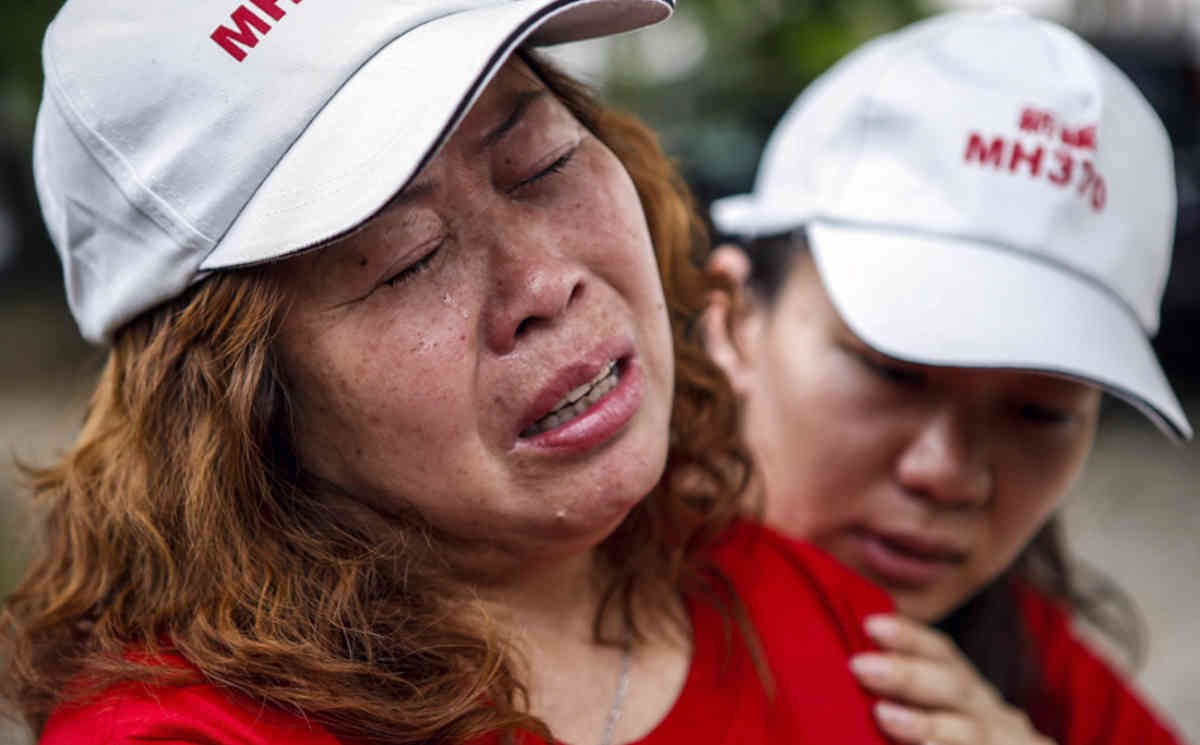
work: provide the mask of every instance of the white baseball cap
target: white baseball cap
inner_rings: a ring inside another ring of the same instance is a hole
[[[1133,84],[1095,49],[1064,28],[1014,11],[969,11],[942,15],[877,39],[849,55],[809,87],[779,123],[764,152],[753,193],[720,200],[713,207],[714,224],[723,232],[750,238],[805,228],[823,284],[844,321],[864,341],[888,356],[928,365],[1017,369],[1059,374],[1091,383],[1135,405],[1170,434],[1190,439],[1192,429],[1148,341],[1158,330],[1160,304],[1169,269],[1176,208],[1172,149],[1163,125]]]
[[[194,0],[162,3],[139,0],[68,0],[46,33],[43,55],[47,83],[35,134],[34,163],[38,192],[49,233],[62,260],[69,304],[85,338],[99,343],[142,311],[176,295],[211,271],[272,260],[338,237],[371,216],[413,177],[449,135],[502,64],[519,45],[546,45],[622,32],[662,20],[671,14],[674,0]]]

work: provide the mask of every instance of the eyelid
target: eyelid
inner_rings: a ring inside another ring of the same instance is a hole
[[[878,354],[872,350],[862,348],[855,346],[849,346],[852,355],[872,372],[892,382],[903,385],[919,385],[925,383],[925,375],[921,370],[907,366]]]
[[[383,287],[394,287],[403,284],[428,269],[430,264],[446,242],[446,236],[443,235],[434,240],[426,242],[427,250],[413,252],[418,254],[417,258],[407,262],[395,270],[389,269],[382,279],[377,282],[369,294]]]
[[[1067,424],[1073,421],[1075,417],[1075,412],[1068,408],[1060,406],[1032,401],[1016,401],[1011,405],[1016,414],[1022,418],[1035,423],[1046,424]]]
[[[581,141],[575,141],[564,149],[547,165],[538,169],[533,175],[518,182],[505,190],[510,194],[518,192],[524,188],[560,171],[574,158],[582,143]]]

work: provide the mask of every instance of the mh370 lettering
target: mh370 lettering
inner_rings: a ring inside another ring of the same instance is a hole
[[[1016,174],[1023,172],[1030,178],[1043,179],[1060,188],[1074,188],[1078,196],[1084,199],[1095,212],[1103,212],[1107,201],[1107,183],[1089,156],[1097,147],[1097,129],[1094,124],[1078,127],[1069,127],[1058,122],[1052,112],[1027,107],[1021,111],[1017,129],[1026,137],[987,136],[977,131],[969,131],[964,156],[964,162]],[[1029,142],[1030,136],[1041,141]]]
[[[261,11],[262,16],[245,4],[239,5],[230,16],[231,27],[221,24],[210,34],[210,38],[236,61],[241,63],[246,57],[249,49],[256,47],[261,37],[270,32],[272,22],[278,22],[286,16],[286,12],[280,5],[281,0],[250,0],[249,4]],[[303,0],[289,0],[293,4],[300,4]]]

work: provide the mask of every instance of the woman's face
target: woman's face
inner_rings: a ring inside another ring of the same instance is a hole
[[[384,211],[346,239],[280,264],[280,274],[291,303],[278,343],[296,411],[299,453],[305,468],[384,513],[415,508],[437,528],[468,543],[476,560],[491,556],[547,560],[589,548],[604,538],[657,482],[665,464],[673,381],[673,359],[668,317],[645,218],[631,179],[616,157],[581,125],[523,62],[507,62],[436,157]]]
[[[936,621],[963,602],[1006,567],[1039,528],[1079,474],[1093,438],[1101,398],[1096,388],[1036,373],[920,366],[893,361],[869,348],[846,327],[831,304],[809,255],[800,255],[773,308],[753,310],[737,327],[742,347],[736,356],[718,330],[714,350],[744,399],[747,436],[765,477],[768,520],[786,531],[815,542],[890,592],[902,612],[926,621]]]

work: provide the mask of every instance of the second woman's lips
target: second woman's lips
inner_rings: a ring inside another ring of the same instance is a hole
[[[916,533],[891,531],[869,531],[895,548],[927,560],[957,563],[966,559],[967,551],[950,541],[926,537]]]
[[[967,551],[949,542],[930,539],[916,534],[864,530],[856,533],[860,547],[860,558],[869,574],[881,579],[887,584],[915,588],[927,585],[967,561]]]

